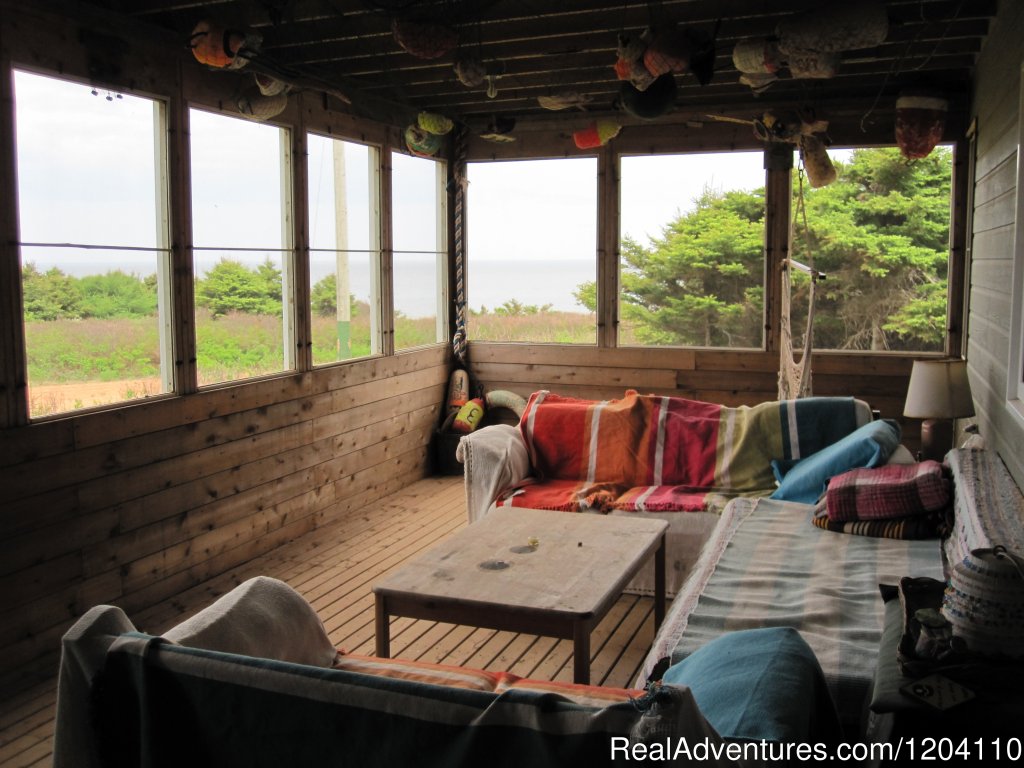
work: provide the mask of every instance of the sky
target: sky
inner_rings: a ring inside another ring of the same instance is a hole
[[[153,101],[121,95],[21,72],[16,75],[21,241],[95,243],[151,248],[156,245]],[[548,258],[535,244],[545,242],[566,258],[592,259],[596,192],[596,159],[584,157],[558,161],[473,164],[470,170],[470,199],[477,203],[469,220],[476,258]],[[273,126],[192,110],[193,215],[196,244],[280,248],[280,188],[277,148],[281,131]],[[764,184],[760,152],[731,155],[623,159],[623,232],[637,238],[658,234],[665,223],[690,206],[706,185],[716,188],[751,188]],[[408,194],[395,200],[395,238],[397,250],[427,250],[435,241],[436,209],[424,207],[434,182],[431,162],[399,154],[395,156],[395,195]],[[333,222],[325,228],[323,206],[333,204],[333,184],[322,182],[332,172],[329,142],[313,140],[310,149],[310,190],[314,213],[312,243],[326,244]],[[366,248],[366,149],[357,145],[349,147],[350,248]],[[109,210],[121,212],[114,220]]]

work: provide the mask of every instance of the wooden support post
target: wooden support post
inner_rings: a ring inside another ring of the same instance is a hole
[[[184,95],[182,65],[179,60],[176,67],[177,85],[167,107],[167,143],[170,214],[171,270],[173,280],[171,284],[172,339],[175,373],[175,392],[179,394],[193,393],[198,389],[196,349],[193,240],[192,235],[191,184],[190,154],[188,148],[190,128],[187,100]]]
[[[0,80],[0,177],[8,187],[0,197],[0,429],[22,425],[28,422],[27,373],[25,350],[22,293],[20,269],[18,211],[16,175],[17,167],[15,136],[15,111],[11,60],[5,40],[0,39],[0,62],[4,75]]]
[[[618,157],[610,145],[606,145],[598,155],[597,265],[597,344],[601,347],[613,347],[618,344],[619,280],[619,176]]]
[[[790,254],[789,236],[792,201],[791,175],[793,158],[793,146],[772,141],[765,149],[766,190],[765,235],[765,253],[764,348],[769,352],[777,353],[780,349],[781,287],[780,266]]]
[[[970,269],[970,239],[968,229],[973,219],[973,192],[975,136],[975,124],[972,123],[967,137],[958,141],[954,146],[950,216],[950,250],[948,272],[946,355],[950,357],[959,358],[966,355],[966,327],[968,316],[968,281]]]
[[[378,272],[380,276],[379,301],[381,343],[380,354],[391,355],[395,352],[394,292],[393,267],[394,263],[392,225],[393,192],[392,159],[393,148],[398,142],[398,137],[393,135],[395,131],[389,131],[388,136],[381,148],[379,159],[379,191],[377,198],[380,203],[380,214],[378,219],[380,266]]]
[[[284,285],[284,303],[287,308],[294,301],[284,319],[292,325],[292,336],[285,335],[286,342],[290,340],[295,353],[292,367],[299,372],[312,370],[312,334],[309,241],[308,160],[307,137],[304,121],[305,109],[298,109],[299,118],[291,130],[290,174],[291,228],[285,243],[291,242],[291,263],[282,265],[282,272],[291,278]]]

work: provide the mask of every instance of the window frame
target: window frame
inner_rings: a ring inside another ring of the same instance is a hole
[[[13,194],[11,198],[17,237],[12,246],[19,290],[20,328],[22,360],[25,392],[23,423],[32,424],[136,405],[142,401],[168,398],[179,394],[182,385],[175,360],[180,356],[175,329],[177,323],[176,308],[173,296],[173,250],[172,215],[170,196],[170,140],[171,100],[168,96],[115,86],[96,86],[86,78],[62,71],[53,71],[16,61],[9,61],[8,75],[11,104],[16,113],[15,75],[19,72],[64,83],[107,92],[127,95],[150,102],[153,112],[153,165],[155,220],[155,242],[152,248],[141,246],[107,246],[97,243],[34,243],[25,241],[20,228],[21,204],[18,186],[19,167],[16,138],[17,130],[16,122],[12,121],[12,136],[15,140],[15,150],[12,154],[13,170],[10,179]],[[40,245],[61,249],[122,250],[153,253],[155,258],[158,339],[160,392],[96,405],[70,409],[33,417],[30,410],[30,387],[28,383],[28,350],[25,323],[22,277],[25,262],[23,248]]]
[[[428,157],[418,156],[393,145],[385,148],[388,159],[389,178],[386,190],[382,187],[380,204],[388,207],[387,225],[390,230],[386,239],[386,266],[382,267],[388,278],[381,287],[389,292],[388,301],[381,300],[382,311],[390,311],[390,317],[385,318],[390,344],[385,353],[393,355],[448,343],[451,312],[449,283],[448,202],[447,190],[449,159],[442,157]],[[432,162],[434,166],[435,224],[435,242],[433,251],[422,251],[396,248],[394,237],[394,215],[395,189],[392,159],[396,154]],[[435,253],[435,341],[399,348],[395,344],[396,319],[395,300],[395,253]]]
[[[198,102],[190,101],[184,105],[188,127],[187,147],[189,171],[189,185],[186,191],[190,213],[189,243],[193,254],[197,251],[279,252],[281,256],[282,344],[282,369],[271,372],[203,384],[199,382],[198,361],[195,368],[197,392],[298,373],[300,369],[300,356],[298,352],[298,307],[296,301],[296,254],[294,168],[293,136],[298,126],[269,120],[256,121]],[[281,233],[281,248],[199,246],[195,242],[195,223],[193,215],[194,178],[191,171],[193,153],[191,116],[194,111],[228,119],[238,120],[242,123],[273,127],[279,131],[278,158],[280,165]],[[193,342],[198,360],[199,344],[195,314],[198,306],[193,300]],[[190,277],[194,287],[197,276],[194,255],[191,261],[192,268]]]
[[[470,166],[490,164],[508,166],[524,163],[592,161],[592,173],[588,175],[594,183],[592,202],[594,217],[594,227],[591,231],[593,236],[591,256],[593,269],[590,279],[594,282],[597,292],[597,308],[594,314],[593,334],[585,341],[540,341],[529,339],[516,339],[505,342],[498,342],[473,336],[473,316],[470,310],[474,302],[481,307],[480,302],[471,294],[469,277],[474,271],[470,239],[472,224],[466,232],[466,266],[467,328],[469,340],[485,343],[502,343],[548,345],[561,345],[584,349],[595,348],[599,345],[602,326],[600,321],[602,300],[599,275],[602,252],[600,240],[602,235],[601,218],[602,191],[601,180],[603,173],[602,156],[585,153],[575,155],[557,156],[547,155],[532,157],[511,157],[494,160],[482,159],[469,160],[466,168],[467,190],[466,198],[467,218],[472,223],[472,198],[473,183],[470,179]],[[537,261],[539,277],[543,277],[543,261]],[[528,305],[532,297],[525,297]]]
[[[756,147],[745,149],[739,147],[731,149],[688,149],[675,151],[665,150],[645,154],[634,151],[622,151],[615,154],[617,206],[615,263],[617,286],[614,312],[617,319],[615,346],[622,349],[651,350],[690,350],[736,352],[762,352],[768,349],[770,344],[768,330],[765,326],[765,318],[770,306],[768,276],[771,272],[768,261],[769,251],[768,247],[770,206],[768,199],[769,192],[768,169],[764,167],[765,150]],[[764,290],[760,323],[761,339],[759,345],[737,347],[676,344],[651,345],[635,343],[623,343],[622,296],[622,259],[621,246],[623,238],[622,211],[624,206],[623,187],[623,160],[628,158],[668,156],[677,157],[700,155],[730,154],[735,153],[748,154],[760,153],[761,157],[762,175],[761,185],[765,193],[761,254],[761,285]]]
[[[1005,396],[1007,409],[1019,422],[1024,425],[1024,157],[1021,152],[1024,147],[1024,62],[1020,67],[1020,79],[1018,109],[1016,185],[1015,196],[1015,226],[1013,256],[1009,355]]]
[[[382,278],[382,253],[383,249],[382,226],[382,179],[383,171],[382,158],[386,150],[382,143],[366,140],[360,140],[344,135],[334,133],[322,128],[305,126],[303,130],[307,136],[313,136],[328,141],[354,144],[366,147],[368,151],[368,187],[369,241],[367,251],[370,256],[370,355],[321,363],[311,362],[311,369],[320,369],[383,356],[383,325],[382,320],[383,308],[382,293],[385,288]],[[334,250],[315,248],[310,244],[308,248],[309,253],[340,253],[340,248]],[[305,226],[309,225],[310,200],[306,199],[307,220]],[[310,154],[307,147],[307,174],[309,169],[308,158]],[[314,283],[310,278],[310,293]],[[308,309],[312,315],[312,301]],[[310,240],[307,228],[307,242]],[[346,249],[348,253],[358,252]]]

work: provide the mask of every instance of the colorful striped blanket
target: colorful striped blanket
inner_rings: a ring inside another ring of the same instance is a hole
[[[655,511],[719,509],[733,496],[769,495],[777,486],[770,464],[772,459],[792,460],[806,457],[846,436],[858,426],[854,398],[809,398],[732,407],[668,396],[641,395],[630,389],[622,399],[606,401],[583,400],[540,391],[531,396],[520,423],[535,477],[503,494],[499,503],[535,508],[574,511],[600,510]]]

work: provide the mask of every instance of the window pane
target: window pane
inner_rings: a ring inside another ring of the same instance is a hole
[[[102,90],[16,70],[15,82],[19,216],[30,417],[35,417],[130,400],[169,391],[173,388],[168,335],[166,210],[157,183],[163,183],[163,148],[156,138],[163,135],[162,104],[152,100]]]
[[[763,347],[764,221],[764,173],[762,152],[732,152],[726,153],[621,157],[621,234],[619,326],[619,345],[675,345],[740,348]]]
[[[516,341],[592,344],[596,342],[597,160],[584,158],[478,163],[468,163],[467,233],[469,334],[473,340]]]
[[[192,198],[196,308],[197,364],[200,385],[237,380],[281,371],[293,366],[286,355],[292,349],[285,336],[285,289],[291,261],[286,256],[289,242],[283,167],[287,133],[281,128],[191,109]]]
[[[803,196],[806,209],[807,229],[799,209],[799,179],[794,172],[794,258],[828,275],[816,290],[814,346],[819,349],[924,351],[943,351],[947,318],[947,285],[952,148],[940,145],[926,158],[907,163],[895,147],[829,151],[839,176],[832,184],[812,190],[804,179]],[[793,329],[796,347],[802,346],[807,312],[807,277],[796,272],[793,279]]]
[[[307,138],[309,161],[310,270],[312,314],[313,362],[318,365],[379,353],[379,232],[377,199],[378,189],[378,150],[372,147],[310,134]]]
[[[395,349],[399,350],[427,344],[446,341],[447,331],[445,311],[446,285],[446,239],[444,225],[444,164],[430,159],[392,153],[393,221],[393,283],[395,338]]]

